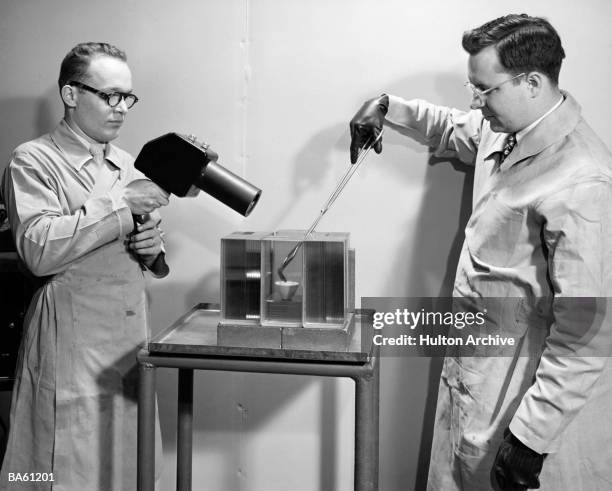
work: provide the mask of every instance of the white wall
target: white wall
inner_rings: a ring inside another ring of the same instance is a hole
[[[118,144],[135,154],[145,141],[168,131],[193,133],[211,143],[221,156],[222,163],[265,190],[259,205],[246,220],[204,195],[192,200],[175,200],[163,211],[172,273],[166,280],[149,282],[154,329],[162,329],[199,301],[219,301],[219,238],[235,230],[275,230],[283,228],[307,228],[348,164],[348,121],[364,99],[384,91],[466,108],[469,100],[462,86],[466,78],[466,56],[459,47],[462,31],[508,12],[508,2],[478,0],[421,2],[349,0],[177,0],[83,1],[5,0],[0,3],[0,113],[3,118],[0,147],[4,162],[15,145],[51,129],[62,114],[55,81],[63,54],[78,41],[105,40],[126,49],[140,102],[130,113]],[[198,373],[196,377],[196,424],[193,489],[220,490],[347,490],[352,486],[353,400],[351,382],[286,376]],[[357,296],[432,296],[449,293],[469,197],[470,176],[447,162],[430,164],[427,150],[389,130],[384,137],[384,154],[370,157],[318,228],[331,231],[349,231],[357,256]],[[382,371],[381,406],[381,490],[420,489],[424,478],[439,360],[384,359]],[[547,16],[561,33],[567,55],[560,84],[581,102],[586,117],[611,148],[612,6],[606,0],[514,1],[513,11]],[[173,489],[176,373],[160,369],[158,387],[166,457],[164,489]]]

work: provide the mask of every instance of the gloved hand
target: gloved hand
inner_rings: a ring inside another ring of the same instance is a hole
[[[385,117],[388,111],[389,99],[387,95],[383,94],[382,96],[366,101],[354,116],[350,122],[351,141],[350,150],[350,156],[352,164],[356,163],[360,149],[374,141],[382,130]],[[376,153],[381,153],[382,149],[382,139],[375,144],[374,149]]]
[[[546,454],[540,454],[527,447],[519,440],[507,429],[504,435],[505,437],[500,446],[493,465],[493,473],[499,487],[503,491],[521,491],[529,489],[537,489],[541,486],[538,478],[541,471]]]

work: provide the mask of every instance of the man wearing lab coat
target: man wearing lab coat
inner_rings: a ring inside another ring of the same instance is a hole
[[[139,100],[132,91],[132,77],[123,51],[105,43],[81,43],[67,54],[60,69],[59,88],[65,111],[64,118],[52,132],[16,148],[3,178],[3,194],[18,254],[40,283],[25,318],[11,408],[10,433],[0,478],[0,489],[109,490],[134,490],[136,485],[137,368],[136,351],[146,340],[148,324],[143,269],[160,277],[167,274],[156,208],[168,204],[168,194],[134,169],[132,156],[110,143],[117,137],[129,109]],[[133,216],[143,217],[138,224]]]
[[[517,338],[516,346],[501,356],[493,350],[447,352],[440,382],[428,483],[428,489],[441,491],[539,488],[552,491],[612,489],[612,427],[609,422],[612,405],[612,369],[610,348],[612,280],[612,155],[583,119],[577,102],[557,85],[564,52],[558,34],[546,20],[522,14],[502,17],[464,34],[463,46],[469,55],[467,84],[472,98],[471,111],[467,112],[386,94],[366,102],[351,121],[351,159],[355,163],[359,149],[373,141],[386,123],[412,134],[431,147],[435,155],[454,157],[475,167],[472,210],[456,274],[453,296],[458,309],[482,302],[489,307],[487,328],[480,335],[497,334]],[[382,146],[379,139],[374,148],[380,153]]]

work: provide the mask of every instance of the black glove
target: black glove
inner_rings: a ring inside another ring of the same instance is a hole
[[[352,164],[356,163],[359,152],[359,150],[374,141],[378,136],[382,130],[384,120],[388,110],[389,100],[388,95],[384,94],[377,98],[366,101],[355,115],[350,122],[351,141],[350,150],[350,156]],[[382,140],[379,140],[374,147],[375,153],[381,153],[382,149]]]
[[[538,478],[541,471],[546,454],[540,454],[527,447],[510,432],[510,430],[506,430],[504,440],[501,444],[497,453],[493,467],[493,473],[499,487],[503,491],[521,491],[529,489],[537,489],[541,486]]]

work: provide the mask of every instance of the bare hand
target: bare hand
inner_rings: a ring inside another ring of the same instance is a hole
[[[128,242],[128,247],[135,255],[139,256],[146,265],[151,265],[162,251],[163,239],[163,233],[158,226],[160,220],[156,218],[147,215],[144,223],[137,223],[135,231],[130,236]]]
[[[151,181],[147,179],[138,179],[131,182],[125,187],[123,196],[129,207],[133,215],[142,215],[150,212],[160,207],[168,204],[169,193],[168,193]]]

